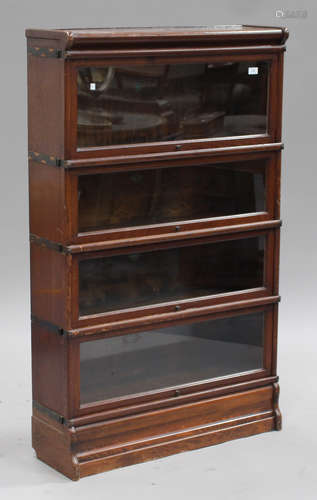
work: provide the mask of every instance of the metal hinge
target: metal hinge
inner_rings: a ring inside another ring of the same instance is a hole
[[[64,246],[60,243],[55,242],[42,237],[37,236],[31,233],[30,236],[30,242],[41,246],[45,246],[47,248],[57,251],[57,252],[65,254],[65,255],[70,254],[70,252],[67,247]]]
[[[54,58],[61,59],[65,57],[65,51],[61,49],[46,47],[29,47],[28,50],[28,54],[32,55],[33,56],[45,58]]]
[[[64,167],[65,169],[65,161],[52,155],[48,155],[36,152],[30,151],[29,150],[28,156],[29,160],[37,162],[43,165],[47,165],[59,167]]]
[[[60,415],[56,412],[42,405],[36,401],[33,401],[33,407],[41,413],[42,413],[48,416],[59,423],[63,425],[67,425],[67,420],[64,416]]]
[[[31,315],[31,321],[38,324],[40,326],[44,327],[45,329],[57,334],[60,336],[65,336],[65,337],[69,335],[68,331],[52,323],[45,320],[40,319],[33,315]]]

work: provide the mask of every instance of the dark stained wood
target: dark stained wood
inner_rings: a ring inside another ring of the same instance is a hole
[[[185,42],[192,41],[215,43],[221,46],[237,41],[241,44],[241,41],[252,46],[252,43],[265,43],[280,44],[284,43],[288,36],[287,28],[243,25],[220,25],[211,27],[205,26],[188,27],[126,28],[52,29],[26,29],[26,36],[27,38],[55,40],[60,42],[60,46],[68,49],[73,48],[84,49],[88,47],[100,47],[111,44],[112,45],[117,43],[131,45],[131,43],[142,44],[156,43],[160,44],[173,42],[178,40],[181,45]]]
[[[273,321],[272,342],[272,361],[271,359],[272,367],[271,372],[273,376],[276,376],[277,372],[277,356],[278,334],[278,306],[276,303],[273,307]]]
[[[33,409],[32,443],[38,458],[73,480],[107,470],[281,428],[277,366],[279,266],[282,103],[284,50],[288,34],[286,27],[236,26],[165,28],[26,29],[28,57],[29,192],[30,206]],[[79,292],[90,284],[80,279],[79,270],[88,261],[115,263],[116,257],[127,265],[138,254],[145,258],[156,254],[156,266],[150,265],[146,278],[157,295],[160,290],[158,276],[169,286],[168,294],[144,303],[135,299],[142,284],[124,265],[112,279],[108,271],[100,272],[86,298],[89,304],[99,295],[99,309],[80,312],[80,304],[85,302]],[[220,245],[223,255],[231,240],[242,244],[246,238],[263,238],[266,250],[261,249],[261,279],[250,289],[249,284],[259,268],[247,260],[249,245],[244,245],[244,267],[236,272],[235,254],[224,255],[229,260],[221,282],[208,289],[208,270],[214,257],[220,270],[223,256],[207,255],[205,272],[199,274],[193,263],[204,257],[200,245]],[[180,340],[197,345],[212,340],[221,352],[231,352],[218,371],[206,363],[207,354],[197,369],[193,363],[185,373],[188,349],[179,346]],[[110,66],[117,68],[117,82],[111,95],[100,94],[99,107],[84,87],[106,75]],[[114,111],[111,121],[120,110],[143,117],[139,127],[120,128],[120,116],[110,133],[109,123],[94,124],[101,112]],[[141,387],[137,378],[145,375],[138,360],[143,352],[157,356],[152,372],[147,368],[150,385]],[[197,75],[204,65],[206,82],[212,79],[226,95],[225,104],[219,94],[214,103]],[[200,98],[188,116],[182,111],[184,90],[199,89]],[[173,180],[179,188],[174,199],[172,189],[167,199],[160,183],[171,168],[178,171]],[[176,83],[167,79],[169,67],[179,64],[195,66],[194,77],[181,72]],[[212,188],[208,187],[215,169],[236,167],[250,175],[214,177]],[[164,271],[163,252],[182,253],[187,256],[170,265],[168,274]],[[233,92],[235,82],[250,98],[240,113]],[[256,349],[245,365],[233,355],[243,346]],[[120,287],[120,296],[110,309],[101,305],[106,289],[113,296]],[[249,79],[248,66],[268,69],[268,78]],[[144,197],[125,180],[133,176],[138,180],[147,177],[140,188],[152,194]],[[87,178],[91,193],[80,207],[78,198]],[[85,68],[100,68],[95,79],[85,80]],[[94,359],[99,340],[110,355]],[[177,296],[177,286],[190,284],[193,291]],[[253,122],[241,128],[241,118],[254,113]],[[88,117],[77,126],[78,110]],[[224,286],[239,276],[240,286]],[[118,373],[102,363],[110,359]],[[118,173],[111,193],[107,184]],[[236,78],[236,69],[243,67],[246,73]],[[106,189],[95,189],[101,177]],[[126,293],[132,293],[129,302],[122,302]],[[228,326],[212,329],[211,322]],[[181,328],[174,346],[175,328]],[[83,79],[78,91],[78,70]],[[155,82],[156,95],[148,83]],[[126,364],[126,371],[120,369],[120,361]],[[182,277],[175,281],[176,269]],[[87,391],[83,389],[88,372]]]
[[[80,344],[76,342],[69,341],[68,346],[68,366],[67,379],[63,381],[66,386],[67,384],[68,396],[68,401],[69,405],[68,410],[68,417],[72,417],[78,414],[78,410],[80,407]]]
[[[175,408],[166,408],[144,414],[121,418],[93,424],[88,424],[76,429],[77,438],[76,451],[80,452],[94,448],[116,446],[127,441],[131,442],[156,435],[162,435],[178,431],[180,419],[183,423],[185,417],[187,422],[186,427],[192,428],[210,423],[268,411],[272,411],[272,385],[239,393],[232,394],[179,406]],[[90,444],[86,444],[89,438]]]
[[[30,254],[31,260],[31,310],[33,315],[39,318],[50,322],[64,328],[70,327],[69,317],[70,307],[70,257],[57,252],[58,251],[31,242]]]
[[[65,170],[48,165],[44,166],[34,161],[29,161],[29,190],[30,194],[29,201],[29,207],[30,233],[47,239],[52,241],[59,242],[63,241],[68,232],[67,222],[65,187]]]
[[[175,222],[171,227],[174,231],[166,231],[162,230],[160,235],[158,227],[152,236],[151,232],[152,226],[147,230],[140,232],[141,237],[132,237],[138,233],[133,233],[129,228],[132,238],[112,239],[106,239],[99,242],[97,240],[85,243],[69,245],[64,248],[68,253],[76,255],[86,252],[98,252],[104,250],[110,250],[114,248],[124,248],[133,247],[144,244],[154,244],[160,242],[176,242],[189,240],[194,238],[201,242],[206,241],[206,238],[213,236],[225,235],[243,232],[247,238],[247,233],[252,233],[261,230],[277,228],[281,227],[281,221],[265,219],[256,222],[250,217],[242,222],[238,217],[228,219],[228,226],[223,220],[217,221],[211,221],[210,227],[206,227],[207,224],[198,222],[196,231],[193,226],[189,225],[189,230],[187,230],[187,224],[179,222],[179,230],[175,231]]]
[[[93,157],[80,159],[65,160],[65,167],[68,169],[73,169],[91,167],[95,166],[108,167],[107,171],[111,171],[112,166],[121,165],[129,165],[134,163],[141,164],[146,162],[146,166],[151,166],[153,162],[160,160],[166,160],[173,161],[173,165],[181,165],[191,158],[200,163],[212,161],[215,156],[221,156],[221,161],[226,161],[226,155],[233,153],[236,158],[241,154],[261,152],[280,151],[283,147],[283,143],[266,143],[260,140],[254,138],[250,138],[247,145],[234,145],[237,143],[234,140],[226,141],[227,146],[223,147],[213,148],[206,149],[206,148],[193,149],[184,151],[180,148],[169,152],[144,154],[124,156],[106,157],[97,158]],[[196,143],[196,147],[199,147],[199,143]]]
[[[279,141],[282,136],[282,118],[283,96],[283,84],[284,62],[284,53],[281,52],[278,56],[277,80],[278,84],[276,107],[277,105],[276,114],[276,140]]]
[[[60,158],[64,158],[64,60],[35,57],[30,55],[28,57],[28,108],[30,111],[28,114],[28,147],[30,151],[51,155]]]
[[[150,48],[121,49],[117,50],[110,49],[104,50],[66,50],[64,56],[66,60],[83,60],[98,59],[102,60],[114,57],[118,59],[126,57],[127,55],[135,58],[140,56],[147,57],[163,56],[167,57],[175,55],[182,57],[194,56],[197,54],[206,56],[236,54],[279,54],[285,51],[285,45],[256,45],[251,47],[249,46],[233,45],[226,47],[219,47],[192,46],[184,48],[173,47],[173,50],[171,54],[171,49],[159,48],[154,47]]]
[[[58,424],[35,409],[33,418],[33,445],[39,458],[74,480],[87,475],[184,451],[220,443],[228,440],[273,430],[275,426],[276,402],[274,385],[270,384],[266,386],[226,395],[184,405],[177,407],[158,410],[129,417],[86,425],[73,425],[69,428]]]
[[[63,416],[68,416],[68,409],[67,388],[64,381],[68,379],[67,370],[67,354],[68,348],[67,341],[67,337],[57,334],[42,326],[34,320],[32,323],[32,367],[33,389],[33,400]]]
[[[198,384],[195,388],[197,391],[193,390],[193,387],[184,387],[180,390],[180,394],[175,398],[175,390],[162,391],[158,394],[152,394],[147,396],[140,397],[130,398],[131,405],[127,407],[127,402],[123,398],[115,402],[109,402],[96,406],[96,414],[92,405],[81,406],[80,411],[80,416],[69,419],[69,425],[80,426],[125,416],[138,414],[147,411],[168,407],[172,407],[187,403],[211,398],[264,386],[278,381],[278,377],[273,377],[269,376],[264,378],[253,378],[249,380],[243,381],[245,376],[230,377],[231,385],[227,385],[228,381],[224,379],[222,384],[214,382]]]
[[[135,449],[131,446],[127,448],[123,455],[119,454],[115,454],[104,458],[100,456],[95,459],[84,461],[85,456],[80,462],[81,477],[137,463],[160,458],[173,454],[185,451],[190,451],[195,449],[222,443],[229,439],[231,440],[246,437],[264,432],[272,431],[274,429],[272,416],[260,420],[256,419],[248,422],[242,419],[236,422],[234,426],[223,425],[223,428],[210,426],[211,430],[203,429],[196,433],[192,430],[189,434],[185,433],[181,433],[177,435],[175,441],[165,442],[156,444],[154,440],[154,446],[148,447],[144,446],[141,450]],[[240,425],[236,425],[239,421]]]
[[[144,314],[129,316],[126,320],[121,315],[117,318],[109,318],[108,321],[101,324],[94,324],[91,320],[88,326],[81,326],[68,331],[69,336],[73,337],[90,336],[99,336],[100,334],[107,333],[111,336],[114,334],[119,334],[120,330],[122,334],[133,333],[141,326],[143,328],[155,328],[155,325],[177,322],[178,324],[191,318],[203,318],[211,313],[216,317],[218,313],[239,310],[249,311],[253,307],[276,303],[280,301],[280,297],[266,294],[264,289],[255,294],[244,293],[240,294],[231,302],[224,301],[233,298],[226,295],[221,295],[218,299],[213,300],[211,304],[207,304],[203,301],[194,302],[189,304],[185,307],[177,310],[173,306],[163,312],[158,309],[157,314],[150,314],[147,316]]]
[[[71,431],[61,424],[57,424],[54,420],[46,418],[43,414],[34,409],[32,419],[32,446],[36,452],[37,458],[46,463],[72,480],[78,480],[80,476],[79,473],[79,466],[77,458],[73,455],[71,450],[72,444],[72,439],[73,435]]]

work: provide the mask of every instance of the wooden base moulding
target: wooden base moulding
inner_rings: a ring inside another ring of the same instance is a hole
[[[281,430],[281,419],[278,403],[279,388],[277,382],[266,386],[183,405],[116,419],[78,426],[70,426],[59,423],[48,415],[34,407],[32,423],[33,446],[38,458],[73,480],[77,480],[85,476],[174,454],[274,430]]]

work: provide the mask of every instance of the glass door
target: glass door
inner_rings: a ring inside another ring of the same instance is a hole
[[[184,307],[206,305],[220,298],[228,302],[241,299],[241,297],[268,294],[272,285],[271,267],[270,263],[273,257],[274,230],[257,233],[249,233],[212,238],[205,241],[193,240],[172,245],[132,248],[103,252],[76,257],[75,271],[73,275],[75,296],[78,309],[74,308],[74,324],[83,324],[100,323],[107,317],[108,322],[115,315],[123,319],[139,312],[143,315],[165,311],[174,311]]]
[[[78,233],[81,237],[87,233],[132,228],[145,229],[149,226],[161,226],[161,231],[173,230],[173,225],[187,221],[191,223],[209,221],[212,227],[213,219],[224,219],[223,224],[234,223],[234,218],[248,215],[258,216],[272,210],[267,199],[268,184],[274,180],[268,178],[268,171],[274,159],[263,159],[214,163],[201,165],[167,166],[159,168],[147,168],[131,170],[116,170],[105,173],[78,175],[77,191]]]
[[[80,402],[82,406],[96,402],[155,391],[163,389],[167,391],[172,388],[240,375],[248,375],[262,372],[266,367],[265,355],[267,348],[266,328],[271,328],[266,312],[257,310],[250,313],[237,313],[221,318],[210,318],[204,321],[192,320],[184,324],[139,331],[125,335],[116,335],[101,339],[80,342]]]
[[[275,108],[279,106],[281,90],[277,80],[278,59],[275,54],[243,54],[196,57],[192,54],[184,59],[170,49],[167,55],[153,58],[131,57],[90,61],[70,61],[70,69],[66,85],[70,87],[69,100],[66,104],[70,119],[66,135],[68,156],[72,159],[107,158],[113,156],[126,156],[138,154],[183,151],[244,144],[261,144],[279,141],[279,119],[275,114]]]
[[[132,65],[86,66],[77,69],[77,147],[80,149],[107,146],[212,138],[224,138],[268,133],[268,118],[267,114],[269,63],[263,60],[243,61],[236,60],[221,62],[209,60],[198,62]]]

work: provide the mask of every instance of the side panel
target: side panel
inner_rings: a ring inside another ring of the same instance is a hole
[[[57,59],[28,55],[28,131],[29,151],[55,156],[59,158],[64,158],[64,63],[63,59]],[[28,46],[39,46],[38,41],[28,40]]]
[[[29,197],[30,219],[30,233],[54,242],[64,243],[66,241],[68,232],[66,199],[67,179],[64,169],[48,165],[41,165],[39,162],[29,161]]]
[[[31,305],[32,315],[38,318],[52,323],[63,328],[69,328],[69,320],[70,296],[69,281],[70,263],[71,257],[60,253],[54,250],[31,242],[30,248],[31,258]]]
[[[33,321],[32,324],[32,369],[33,391],[33,400],[43,406],[63,416],[67,415],[67,409],[68,405],[67,400],[67,337],[45,328]]]
[[[79,466],[76,458],[72,453],[71,446],[73,434],[71,430],[49,418],[35,409],[33,409],[32,424],[32,445],[38,458],[66,476],[73,480],[79,480]]]

